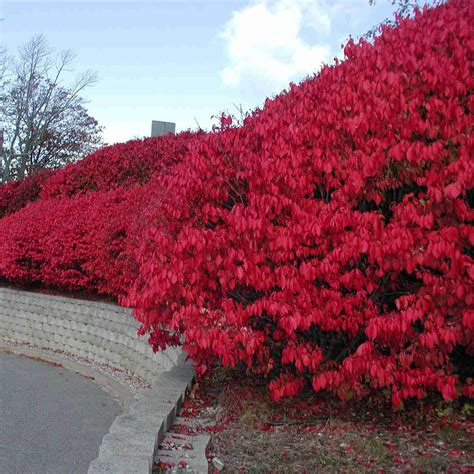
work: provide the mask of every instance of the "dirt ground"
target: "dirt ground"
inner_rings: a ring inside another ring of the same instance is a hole
[[[308,393],[294,399],[276,403],[271,401],[262,381],[242,379],[224,370],[217,370],[213,375],[197,384],[190,394],[182,409],[182,416],[211,418],[216,426],[204,429],[212,433],[208,453],[210,472],[236,473],[241,472],[263,473],[378,472],[431,472],[474,473],[474,405],[464,400],[452,406],[436,399],[430,402],[408,404],[403,411],[396,412],[383,400],[346,403]]]

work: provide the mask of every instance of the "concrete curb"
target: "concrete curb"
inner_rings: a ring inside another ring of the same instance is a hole
[[[157,376],[151,390],[146,391],[142,400],[137,401],[130,406],[129,412],[116,418],[107,435],[103,438],[98,458],[90,464],[88,474],[137,474],[150,473],[152,469],[154,453],[174,421],[188,389],[192,384],[195,373],[191,364],[184,362],[185,356],[183,352],[181,359],[175,367]]]

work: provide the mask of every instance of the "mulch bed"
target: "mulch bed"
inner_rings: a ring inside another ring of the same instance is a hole
[[[217,466],[223,473],[252,472],[285,473],[344,472],[434,472],[474,473],[474,405],[461,400],[456,404],[447,404],[438,399],[430,402],[407,404],[405,411],[395,412],[383,399],[348,403],[308,393],[297,398],[276,403],[272,402],[261,380],[249,379],[219,368],[214,374],[195,385],[183,407],[181,416],[213,419],[215,426],[201,428],[211,433],[211,441],[208,451],[211,473],[218,472]]]

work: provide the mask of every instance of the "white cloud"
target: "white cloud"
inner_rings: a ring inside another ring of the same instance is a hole
[[[263,83],[275,90],[285,86],[291,81],[296,81],[318,70],[322,63],[329,60],[330,48],[328,44],[323,42],[309,42],[303,38],[303,30],[312,32],[313,37],[327,35],[331,29],[331,21],[321,0],[258,0],[238,11],[234,11],[231,18],[227,23],[221,35],[226,43],[230,63],[222,71],[222,78],[225,85],[236,86],[242,82]]]

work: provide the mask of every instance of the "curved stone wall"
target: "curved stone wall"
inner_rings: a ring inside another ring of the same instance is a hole
[[[130,372],[143,378],[147,383],[152,384],[158,374],[170,369],[177,364],[181,350],[171,348],[155,354],[147,342],[147,337],[137,337],[139,324],[131,314],[131,310],[115,305],[21,291],[4,288],[0,288],[0,337],[13,342],[26,342],[37,347],[63,351],[82,357],[91,359]]]

